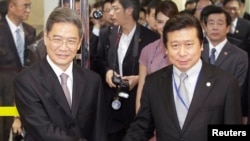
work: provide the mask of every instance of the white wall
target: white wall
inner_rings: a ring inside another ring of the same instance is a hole
[[[177,6],[179,11],[180,11],[184,10],[185,6],[185,4],[186,0],[171,0],[175,2]]]
[[[55,8],[58,6],[59,0],[44,0],[44,25],[46,22],[46,20],[50,14],[54,9]]]

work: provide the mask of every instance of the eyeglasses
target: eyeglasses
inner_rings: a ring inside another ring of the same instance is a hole
[[[119,10],[119,9],[123,9],[122,8],[116,7],[112,7],[111,6],[110,11],[114,10],[115,12]]]
[[[103,12],[110,12],[111,10],[111,8],[110,8],[103,10]]]
[[[26,3],[22,5],[16,5],[23,8],[22,9],[28,10],[26,9],[31,9],[31,3]]]
[[[64,38],[59,37],[49,38],[51,37],[47,36],[48,38],[52,43],[55,47],[57,47],[61,46],[64,42],[64,40],[65,40],[67,48],[68,47],[69,48],[73,48],[77,46],[77,40],[75,39],[62,39]]]
[[[238,11],[240,9],[236,7],[226,7],[224,8],[228,11]]]

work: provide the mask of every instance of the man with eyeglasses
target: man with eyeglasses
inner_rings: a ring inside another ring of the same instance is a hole
[[[105,87],[105,103],[106,113],[108,114],[108,118],[106,121],[108,125],[107,127],[108,135],[108,141],[121,141],[125,133],[133,119],[135,115],[135,101],[137,88],[139,67],[138,59],[140,55],[142,48],[159,38],[158,34],[141,25],[137,22],[139,18],[140,4],[139,0],[113,0],[111,8],[109,14],[111,15],[113,22],[115,26],[109,29],[104,35],[100,35],[98,44],[96,62],[95,60],[96,69],[103,79]],[[120,82],[125,82],[125,86],[121,86],[126,89],[120,91],[121,83],[117,84],[112,78],[118,78],[118,80],[123,80]]]
[[[32,52],[27,49],[30,44],[35,40],[36,33],[35,29],[31,26],[23,22],[23,21],[28,19],[31,9],[31,0],[7,0],[7,14],[3,16],[3,17],[0,21],[0,59],[1,57],[0,64],[0,81],[1,79],[0,86],[0,106],[13,106],[14,102],[14,95],[13,80],[16,75],[26,66],[32,65],[35,60],[32,56]],[[22,133],[20,119],[17,117],[14,118],[14,123],[12,117],[0,117],[0,141],[7,141],[9,137],[11,126],[12,125],[12,129],[13,133],[17,134],[17,135]]]
[[[232,19],[231,28],[230,32],[228,35],[228,36],[233,37],[240,40],[242,42],[240,46],[242,49],[248,52],[248,56],[249,56],[250,50],[250,22],[246,20],[239,17],[240,16],[240,12],[241,0],[224,0],[223,4],[224,8],[230,15]]]
[[[77,52],[80,48],[83,36],[83,29],[82,22],[78,14],[74,11],[68,8],[56,8],[50,15],[47,21],[44,33],[44,43],[46,47],[47,55],[38,63],[27,69],[17,76],[14,82],[14,85],[16,89],[15,98],[17,108],[24,126],[25,131],[24,140],[27,141],[106,141],[105,130],[105,117],[103,103],[104,102],[103,97],[101,79],[99,75],[89,70],[85,69],[73,62]]]

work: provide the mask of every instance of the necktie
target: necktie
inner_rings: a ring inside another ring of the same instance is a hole
[[[185,85],[185,81],[187,77],[188,77],[186,73],[181,73],[180,78],[180,84],[178,88],[177,97],[176,106],[178,118],[181,129],[182,128],[187,114],[190,102],[189,102],[188,98],[188,94],[187,89]]]
[[[21,35],[21,31],[18,27],[16,30],[16,46],[19,57],[22,65],[24,65],[24,43]]]
[[[216,49],[214,47],[211,51],[210,62],[210,64],[215,64],[215,55]]]
[[[64,73],[63,72],[60,76],[61,80],[61,85],[63,90],[68,103],[71,108],[71,99],[69,90],[67,84],[68,75]]]

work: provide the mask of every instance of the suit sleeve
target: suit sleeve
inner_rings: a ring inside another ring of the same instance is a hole
[[[229,85],[225,101],[224,118],[224,124],[241,124],[242,122],[242,113],[240,109],[241,109],[240,92],[240,88],[238,84],[238,81],[234,80],[232,81],[231,81],[230,85]]]
[[[40,100],[35,94],[36,93],[35,91],[34,84],[29,84],[29,80],[19,77],[14,82],[15,89],[16,91],[15,96],[15,100],[17,108],[21,118],[21,120],[24,126],[25,130],[29,133],[28,136],[31,136],[32,139],[36,141],[87,141],[84,139],[79,138],[81,137],[74,137],[66,134],[64,130],[55,125],[50,121],[48,116],[46,112],[43,107],[43,103]]]
[[[107,60],[108,62],[107,57],[107,53],[109,49],[110,45],[108,37],[110,32],[110,31],[109,27],[106,28],[109,28],[105,31],[100,30],[102,31],[100,31],[99,39],[97,44],[95,60],[93,61],[95,66],[93,67],[95,67],[95,71],[101,76],[104,81],[105,79],[106,71],[107,71],[106,69],[108,65]]]
[[[147,76],[145,82],[145,83],[143,88],[141,100],[141,105],[137,115],[136,115],[135,119],[128,130],[123,140],[124,141],[148,141],[153,135],[154,130],[154,126],[151,108],[150,105],[150,90],[148,89],[151,84],[149,84],[151,80],[147,80]]]

